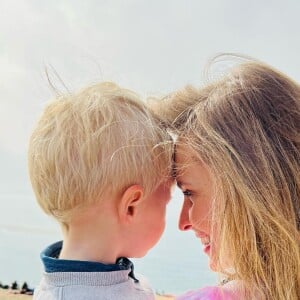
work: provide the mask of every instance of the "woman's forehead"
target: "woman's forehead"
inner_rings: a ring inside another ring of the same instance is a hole
[[[180,143],[176,143],[174,151],[174,157],[175,163],[176,165],[194,163],[199,163],[200,161],[197,154],[195,150],[191,148],[188,144]]]
[[[175,153],[174,174],[177,182],[181,183],[181,181],[192,181],[196,180],[200,178],[202,180],[207,177],[211,177],[211,171],[209,167],[201,158],[194,149],[192,149],[189,145],[185,144],[181,144],[176,147]]]

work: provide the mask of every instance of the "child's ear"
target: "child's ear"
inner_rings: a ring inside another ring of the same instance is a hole
[[[132,220],[136,213],[137,207],[140,203],[143,197],[144,193],[143,188],[139,185],[132,185],[125,190],[121,197],[121,199],[119,203],[118,209],[120,220],[127,222],[131,222],[129,221]]]

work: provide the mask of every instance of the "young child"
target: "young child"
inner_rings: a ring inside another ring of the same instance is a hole
[[[157,243],[164,229],[166,205],[170,199],[171,177],[172,145],[170,137],[159,128],[159,121],[146,108],[134,92],[119,87],[112,83],[102,83],[91,86],[76,94],[63,96],[54,101],[46,108],[31,137],[29,148],[29,165],[30,177],[37,200],[43,211],[52,216],[61,224],[64,240],[49,246],[40,254],[45,270],[41,281],[34,294],[35,300],[70,299],[154,299],[153,292],[139,276],[134,275],[132,262],[126,257],[142,257]]]

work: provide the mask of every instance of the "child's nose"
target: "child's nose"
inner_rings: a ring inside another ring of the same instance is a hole
[[[179,219],[179,229],[183,231],[186,231],[192,228],[192,224],[190,223],[189,216],[189,211],[190,207],[189,202],[188,200],[184,200],[184,202],[181,211]]]

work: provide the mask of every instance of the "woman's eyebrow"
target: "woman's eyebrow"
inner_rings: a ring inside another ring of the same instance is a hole
[[[191,184],[187,182],[184,182],[179,180],[179,181],[176,180],[177,187],[181,189],[182,189],[183,186],[187,187],[185,186],[191,186]]]
[[[182,182],[181,181],[177,181],[176,179],[176,183],[177,187],[181,189],[182,187]]]

